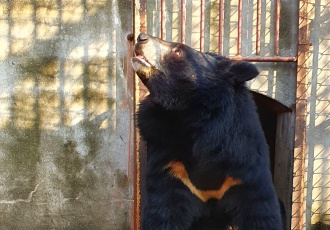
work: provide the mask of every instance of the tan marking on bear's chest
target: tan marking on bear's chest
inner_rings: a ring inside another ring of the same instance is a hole
[[[191,181],[187,172],[184,165],[180,162],[175,161],[171,161],[165,168],[170,170],[170,174],[172,175],[183,182],[183,184],[187,186],[191,192],[204,202],[206,202],[211,199],[215,199],[220,200],[229,189],[234,186],[238,185],[242,183],[240,180],[227,176],[222,184],[219,189],[211,190],[201,190],[197,188],[196,187]]]

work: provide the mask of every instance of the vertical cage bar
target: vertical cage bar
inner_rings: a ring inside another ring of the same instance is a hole
[[[180,42],[183,43],[185,42],[185,27],[186,19],[186,15],[185,0],[181,0],[181,6],[180,4],[181,12],[181,29],[180,38]]]
[[[161,32],[160,30],[161,36],[160,34],[161,39],[164,39],[165,37],[165,0],[161,0],[161,29],[160,27]]]
[[[147,18],[146,12],[147,4],[146,0],[139,0],[140,4],[139,14],[140,16],[140,31],[138,32],[143,33],[147,33],[147,29],[146,20],[147,22],[146,16]],[[133,5],[135,6],[134,3]],[[135,16],[134,19],[135,21]]]
[[[241,54],[241,45],[242,33],[241,35],[242,31],[242,24],[241,26],[242,22],[242,0],[239,0],[238,3],[238,29],[237,46],[237,55],[240,56]]]
[[[257,22],[256,29],[256,55],[259,56],[260,54],[260,43],[261,27],[261,0],[257,0],[257,20],[256,24]]]
[[[204,39],[204,1],[202,0],[200,2],[200,51],[203,51]]]
[[[130,92],[129,92],[132,96],[132,100],[129,100],[130,104],[129,108],[130,116],[133,118],[129,120],[130,128],[130,139],[128,139],[132,141],[132,144],[127,145],[132,148],[129,152],[132,152],[132,156],[131,163],[127,166],[133,168],[133,195],[132,199],[133,201],[133,205],[131,208],[130,223],[131,221],[131,229],[139,230],[140,222],[140,201],[141,203],[140,194],[140,175],[139,154],[137,150],[137,131],[135,127],[136,113],[136,96],[135,98],[136,87],[135,89],[136,84],[134,75],[134,71],[131,64],[131,60],[134,55],[134,46],[135,24],[135,1],[133,0],[132,5],[132,33],[128,34],[126,38],[127,50],[126,65],[127,87]]]
[[[274,47],[274,55],[277,56],[279,55],[279,31],[280,15],[280,0],[276,0],[275,5],[275,30]]]
[[[219,16],[218,33],[219,36],[218,41],[218,53],[221,54],[223,53],[223,12],[224,4],[223,0],[219,0]]]
[[[305,198],[305,186],[304,181],[306,180],[305,175],[305,170],[306,168],[305,161],[307,149],[306,148],[306,128],[307,120],[306,116],[307,112],[308,88],[308,78],[311,77],[310,69],[308,60],[311,54],[310,40],[309,40],[311,31],[310,24],[314,12],[310,11],[309,0],[299,0],[299,21],[298,44],[297,78],[296,97],[296,101],[295,140],[293,175],[292,209],[291,218],[291,230],[301,230],[304,226],[304,218],[303,218],[306,207],[304,206]]]
[[[129,134],[128,153],[129,151],[128,160],[128,175],[133,177],[133,183],[134,190],[132,200],[134,200],[134,204],[131,209],[131,214],[130,218],[131,222],[131,228],[134,229],[139,225],[139,218],[134,218],[140,216],[140,200],[138,196],[140,189],[138,181],[139,181],[140,171],[138,166],[137,161],[138,154],[136,150],[136,130],[134,127],[135,116],[136,112],[135,107],[136,103],[134,93],[135,95],[135,83],[134,72],[132,67],[130,63],[133,56],[134,38],[134,28],[133,33],[127,35],[127,50],[126,63],[123,59],[126,69],[127,88],[132,96],[128,98],[130,118],[131,117],[133,118],[129,120],[129,130],[130,130]]]
[[[136,155],[135,176],[136,180],[135,195],[136,199],[135,204],[135,223],[134,230],[140,230],[141,210],[144,199],[145,189],[145,181],[144,177],[145,173],[146,157],[147,153],[146,148],[146,144],[141,138],[136,127],[135,134],[135,147]],[[133,0],[133,7],[136,11],[136,3],[140,4],[139,14],[140,28],[135,31],[134,29],[133,38],[133,44],[134,42],[134,38],[135,32],[140,33],[147,33],[147,0]],[[148,93],[146,88],[141,81],[135,82],[135,95],[134,93],[135,101],[135,115],[137,111],[137,105],[144,97]],[[135,27],[137,18],[134,14],[133,21],[133,30]],[[134,121],[136,121],[135,118],[134,116]]]

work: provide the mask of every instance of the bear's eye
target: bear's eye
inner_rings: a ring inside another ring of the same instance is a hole
[[[177,57],[182,57],[182,50],[179,48],[177,47],[173,49],[173,54]]]

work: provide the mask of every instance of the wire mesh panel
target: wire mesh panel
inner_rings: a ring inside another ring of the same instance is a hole
[[[247,1],[238,0],[234,1],[222,0],[215,1],[207,0],[182,0],[170,1],[160,0],[156,1],[140,0],[140,5],[145,6],[146,28],[147,32],[163,39],[184,43],[201,51],[207,51],[219,53],[228,56],[234,60],[262,61],[263,62],[293,62],[297,60],[295,56],[284,57],[280,55],[279,43],[280,9],[281,7],[280,0],[272,1],[261,0]]]
[[[249,82],[250,88],[279,101],[288,107],[292,107],[295,103],[296,74],[298,17],[298,2],[293,2],[289,0],[250,0],[246,1],[238,0],[159,0],[155,1],[147,0],[139,0],[137,6],[136,26],[138,31],[143,32],[171,41],[182,42],[198,50],[217,53],[236,61],[240,60],[258,62],[260,73],[259,77]]]

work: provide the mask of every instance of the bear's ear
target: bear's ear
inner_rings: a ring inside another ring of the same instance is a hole
[[[238,63],[234,63],[230,66],[229,71],[236,83],[239,84],[243,83],[252,79],[256,77],[259,73],[259,72],[255,65],[252,64],[247,62],[236,62]]]

